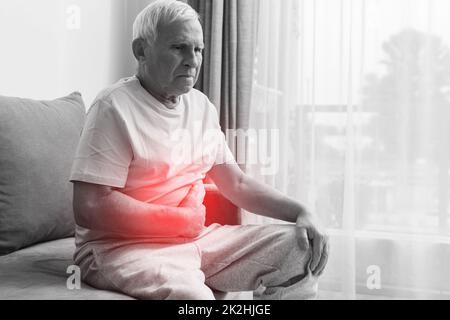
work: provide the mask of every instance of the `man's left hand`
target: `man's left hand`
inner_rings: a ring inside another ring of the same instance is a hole
[[[296,224],[297,228],[297,238],[299,246],[303,249],[308,250],[311,245],[312,257],[310,263],[310,268],[314,276],[320,276],[323,272],[325,268],[328,258],[329,254],[329,237],[323,232],[319,230],[317,223],[314,223],[312,218],[310,214],[306,214],[298,217]]]

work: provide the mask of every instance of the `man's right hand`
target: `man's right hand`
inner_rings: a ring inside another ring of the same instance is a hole
[[[192,186],[187,195],[180,204],[179,207],[182,211],[183,216],[186,218],[185,229],[181,232],[181,236],[192,238],[194,238],[199,235],[204,228],[205,220],[206,209],[203,204],[203,200],[205,195],[205,189],[201,187],[198,183]]]
[[[179,207],[173,206],[158,205],[137,200],[109,186],[100,185],[75,181],[74,186],[74,194],[73,198],[75,219],[78,226],[93,230],[126,234],[132,236],[159,237],[196,237],[204,227],[206,209],[202,204],[204,197],[204,188],[200,180],[195,188],[191,188]]]

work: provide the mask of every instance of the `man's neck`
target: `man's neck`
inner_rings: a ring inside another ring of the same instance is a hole
[[[166,95],[158,93],[157,90],[153,89],[150,83],[150,81],[146,81],[146,79],[138,74],[136,76],[138,79],[142,87],[150,94],[160,102],[166,107],[169,109],[173,109],[179,104],[180,98],[179,96],[173,95]]]

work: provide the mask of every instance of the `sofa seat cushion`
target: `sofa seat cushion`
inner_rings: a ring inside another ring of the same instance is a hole
[[[52,300],[56,299],[67,300],[93,300],[112,299],[114,300],[131,299],[131,297],[118,293],[100,290],[91,287],[84,283],[81,283],[81,289],[73,289],[71,290],[67,288],[67,280],[74,273],[67,273],[68,267],[73,264],[72,255],[75,249],[74,238],[66,238],[38,244],[0,257],[0,300],[7,299],[12,299],[29,300],[33,299],[40,300]]]

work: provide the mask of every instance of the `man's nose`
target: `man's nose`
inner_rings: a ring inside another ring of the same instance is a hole
[[[187,67],[193,68],[197,68],[199,66],[201,59],[196,53],[194,50],[188,50],[185,55],[184,60],[184,65]]]

